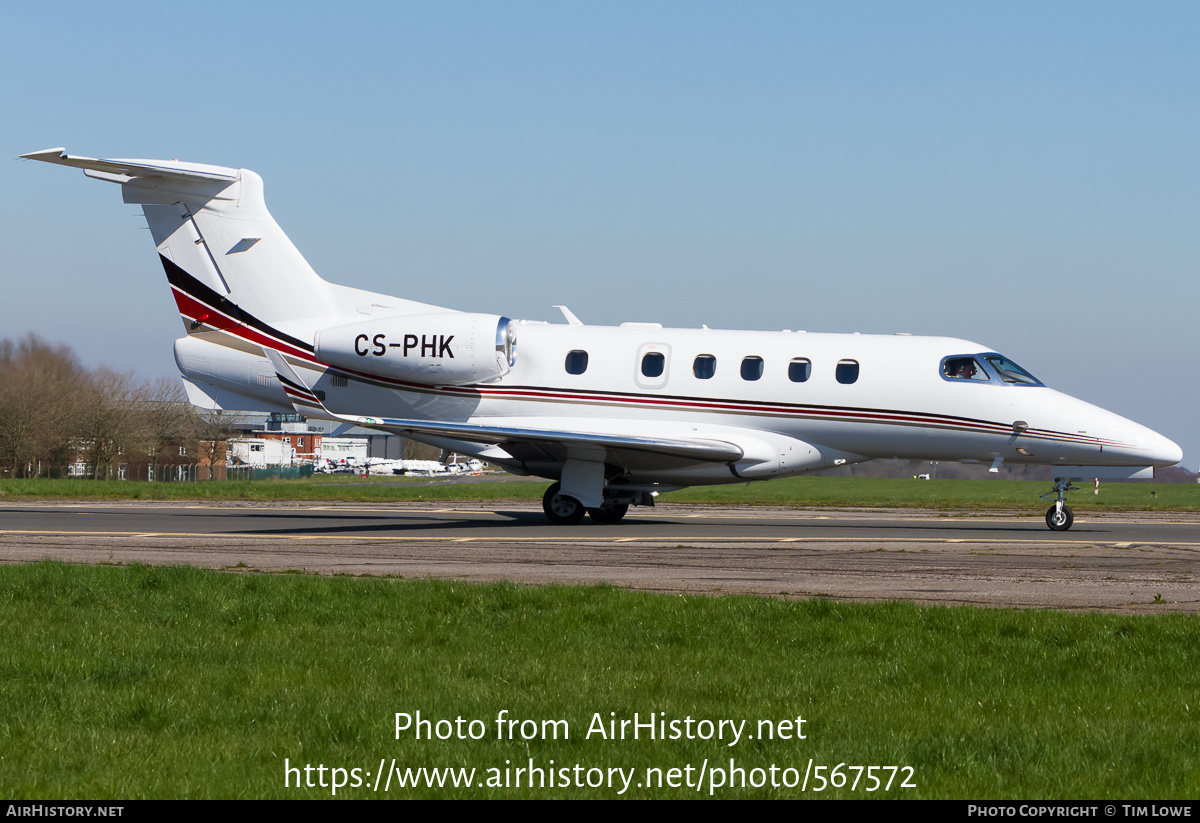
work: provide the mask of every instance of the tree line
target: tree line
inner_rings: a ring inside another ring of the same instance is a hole
[[[189,404],[180,379],[139,380],[131,373],[83,366],[68,346],[47,344],[32,334],[18,340],[0,339],[0,477],[67,477],[71,466],[83,466],[85,476],[111,480],[121,476],[120,466],[137,467],[129,479],[161,478],[159,468],[184,464],[224,462],[225,427],[218,415],[207,414]]]

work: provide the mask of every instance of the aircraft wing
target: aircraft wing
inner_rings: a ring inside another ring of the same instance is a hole
[[[563,461],[570,457],[598,450],[622,463],[622,454],[636,463],[648,456],[668,457],[687,463],[704,462],[729,463],[742,459],[745,450],[733,442],[709,438],[678,438],[590,432],[581,430],[544,429],[336,414],[328,410],[317,396],[306,386],[278,352],[264,348],[284,389],[298,412],[397,434],[447,439],[480,446],[496,446],[520,462]]]
[[[603,449],[607,452],[631,451],[677,458],[686,462],[732,462],[742,458],[743,450],[734,443],[709,439],[682,439],[647,437],[574,431],[483,425],[464,423],[444,423],[388,418],[354,417],[335,415],[336,419],[396,434],[445,438],[476,444],[498,446],[518,460],[565,460],[572,452],[582,448]]]

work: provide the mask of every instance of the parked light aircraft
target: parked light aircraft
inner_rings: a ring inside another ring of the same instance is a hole
[[[330,283],[318,276],[267,212],[261,178],[252,171],[173,161],[96,159],[69,155],[59,147],[22,156],[83,169],[87,176],[120,184],[125,203],[141,204],[187,332],[175,342],[175,357],[192,403],[209,408],[289,411],[395,433],[553,481],[542,504],[552,522],[618,521],[632,505],[652,505],[654,494],[687,486],[763,480],[880,458],[1049,465],[1054,469],[1056,498],[1045,517],[1050,529],[1068,530],[1074,517],[1064,502],[1072,477],[1151,477],[1153,468],[1175,464],[1183,457],[1178,445],[1144,426],[1049,388],[1011,360],[979,343],[943,337],[674,329],[646,323],[607,327],[585,325],[563,306],[566,325],[518,321],[494,314],[467,313]]]

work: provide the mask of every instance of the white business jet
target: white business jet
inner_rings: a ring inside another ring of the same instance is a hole
[[[655,494],[688,486],[765,480],[879,458],[1046,465],[1053,467],[1056,499],[1045,517],[1051,530],[1069,529],[1074,517],[1063,501],[1074,477],[1147,477],[1183,457],[1176,443],[1134,422],[1049,388],[1017,364],[983,344],[943,337],[674,329],[644,323],[607,327],[585,325],[563,306],[566,324],[546,324],[453,310],[330,283],[317,275],[266,210],[261,177],[251,171],[174,161],[106,160],[72,156],[58,148],[26,154],[25,158],[82,168],[87,176],[120,184],[125,202],[142,206],[187,332],[175,345],[175,356],[192,403],[208,408],[291,411],[407,436],[525,474],[553,479],[542,505],[554,523],[619,521],[631,505],[652,505]]]

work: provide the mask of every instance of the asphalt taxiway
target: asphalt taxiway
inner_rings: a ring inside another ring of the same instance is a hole
[[[1200,611],[1200,515],[1150,513],[1080,514],[1069,532],[1049,532],[1041,517],[998,512],[955,514],[918,510],[804,510],[752,507],[665,506],[633,510],[621,524],[560,527],[547,524],[537,504],[492,503],[370,504],[26,503],[0,505],[0,562],[27,562],[45,558],[86,563],[183,564],[224,569],[386,575],[527,583],[598,583],[670,593],[737,593],[1007,607],[1035,607],[1141,613]]]

